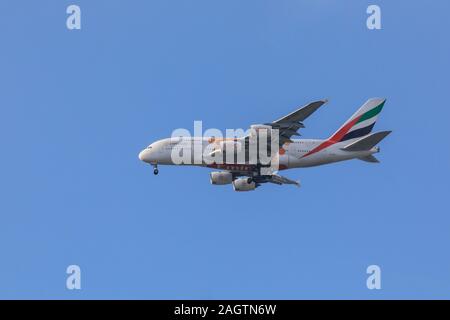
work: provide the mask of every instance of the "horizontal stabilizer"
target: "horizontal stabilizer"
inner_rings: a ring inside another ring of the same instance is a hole
[[[374,163],[378,163],[380,162],[376,157],[372,155],[368,155],[368,156],[357,158],[363,161]]]
[[[342,149],[342,150],[349,151],[364,151],[369,150],[373,147],[375,146],[388,135],[392,132],[390,131],[381,131],[383,132],[379,132],[371,134],[351,143],[343,148]]]

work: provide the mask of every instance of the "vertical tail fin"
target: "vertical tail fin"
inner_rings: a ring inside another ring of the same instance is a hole
[[[382,98],[371,98],[346,122],[328,139],[335,142],[344,141],[364,136],[370,133],[374,126],[379,114],[384,106],[386,99]]]

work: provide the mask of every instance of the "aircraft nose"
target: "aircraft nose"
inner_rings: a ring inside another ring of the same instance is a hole
[[[148,157],[148,151],[149,150],[145,149],[141,151],[138,156],[140,160],[146,162],[146,161]]]

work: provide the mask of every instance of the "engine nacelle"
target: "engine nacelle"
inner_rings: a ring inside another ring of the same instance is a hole
[[[256,185],[254,181],[250,179],[248,178],[239,178],[233,181],[233,186],[235,191],[251,191],[256,189]],[[250,184],[249,181],[249,179],[250,180]]]
[[[233,177],[232,173],[228,172],[211,172],[210,174],[210,178],[211,184],[216,185],[222,185],[229,184],[233,182]]]

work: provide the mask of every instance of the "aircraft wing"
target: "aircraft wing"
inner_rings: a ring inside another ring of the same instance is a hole
[[[272,126],[273,129],[279,129],[280,136],[279,139],[280,147],[286,142],[291,142],[291,137],[301,135],[296,131],[300,128],[304,128],[303,121],[305,120],[329,100],[324,99],[324,100],[315,101],[308,104],[285,116],[281,118],[270,123],[266,123],[265,125]]]
[[[295,185],[299,187],[300,183],[297,181],[292,180],[288,178],[281,176],[277,174],[270,174],[272,175],[268,175],[254,176],[253,179],[257,185],[259,185],[263,183],[267,183],[267,182],[276,184],[280,185],[285,184],[290,184]]]
[[[297,181],[292,180],[282,176],[275,174],[273,174],[268,182],[269,182],[281,185],[284,184],[293,184],[299,187],[300,185],[301,184]]]

